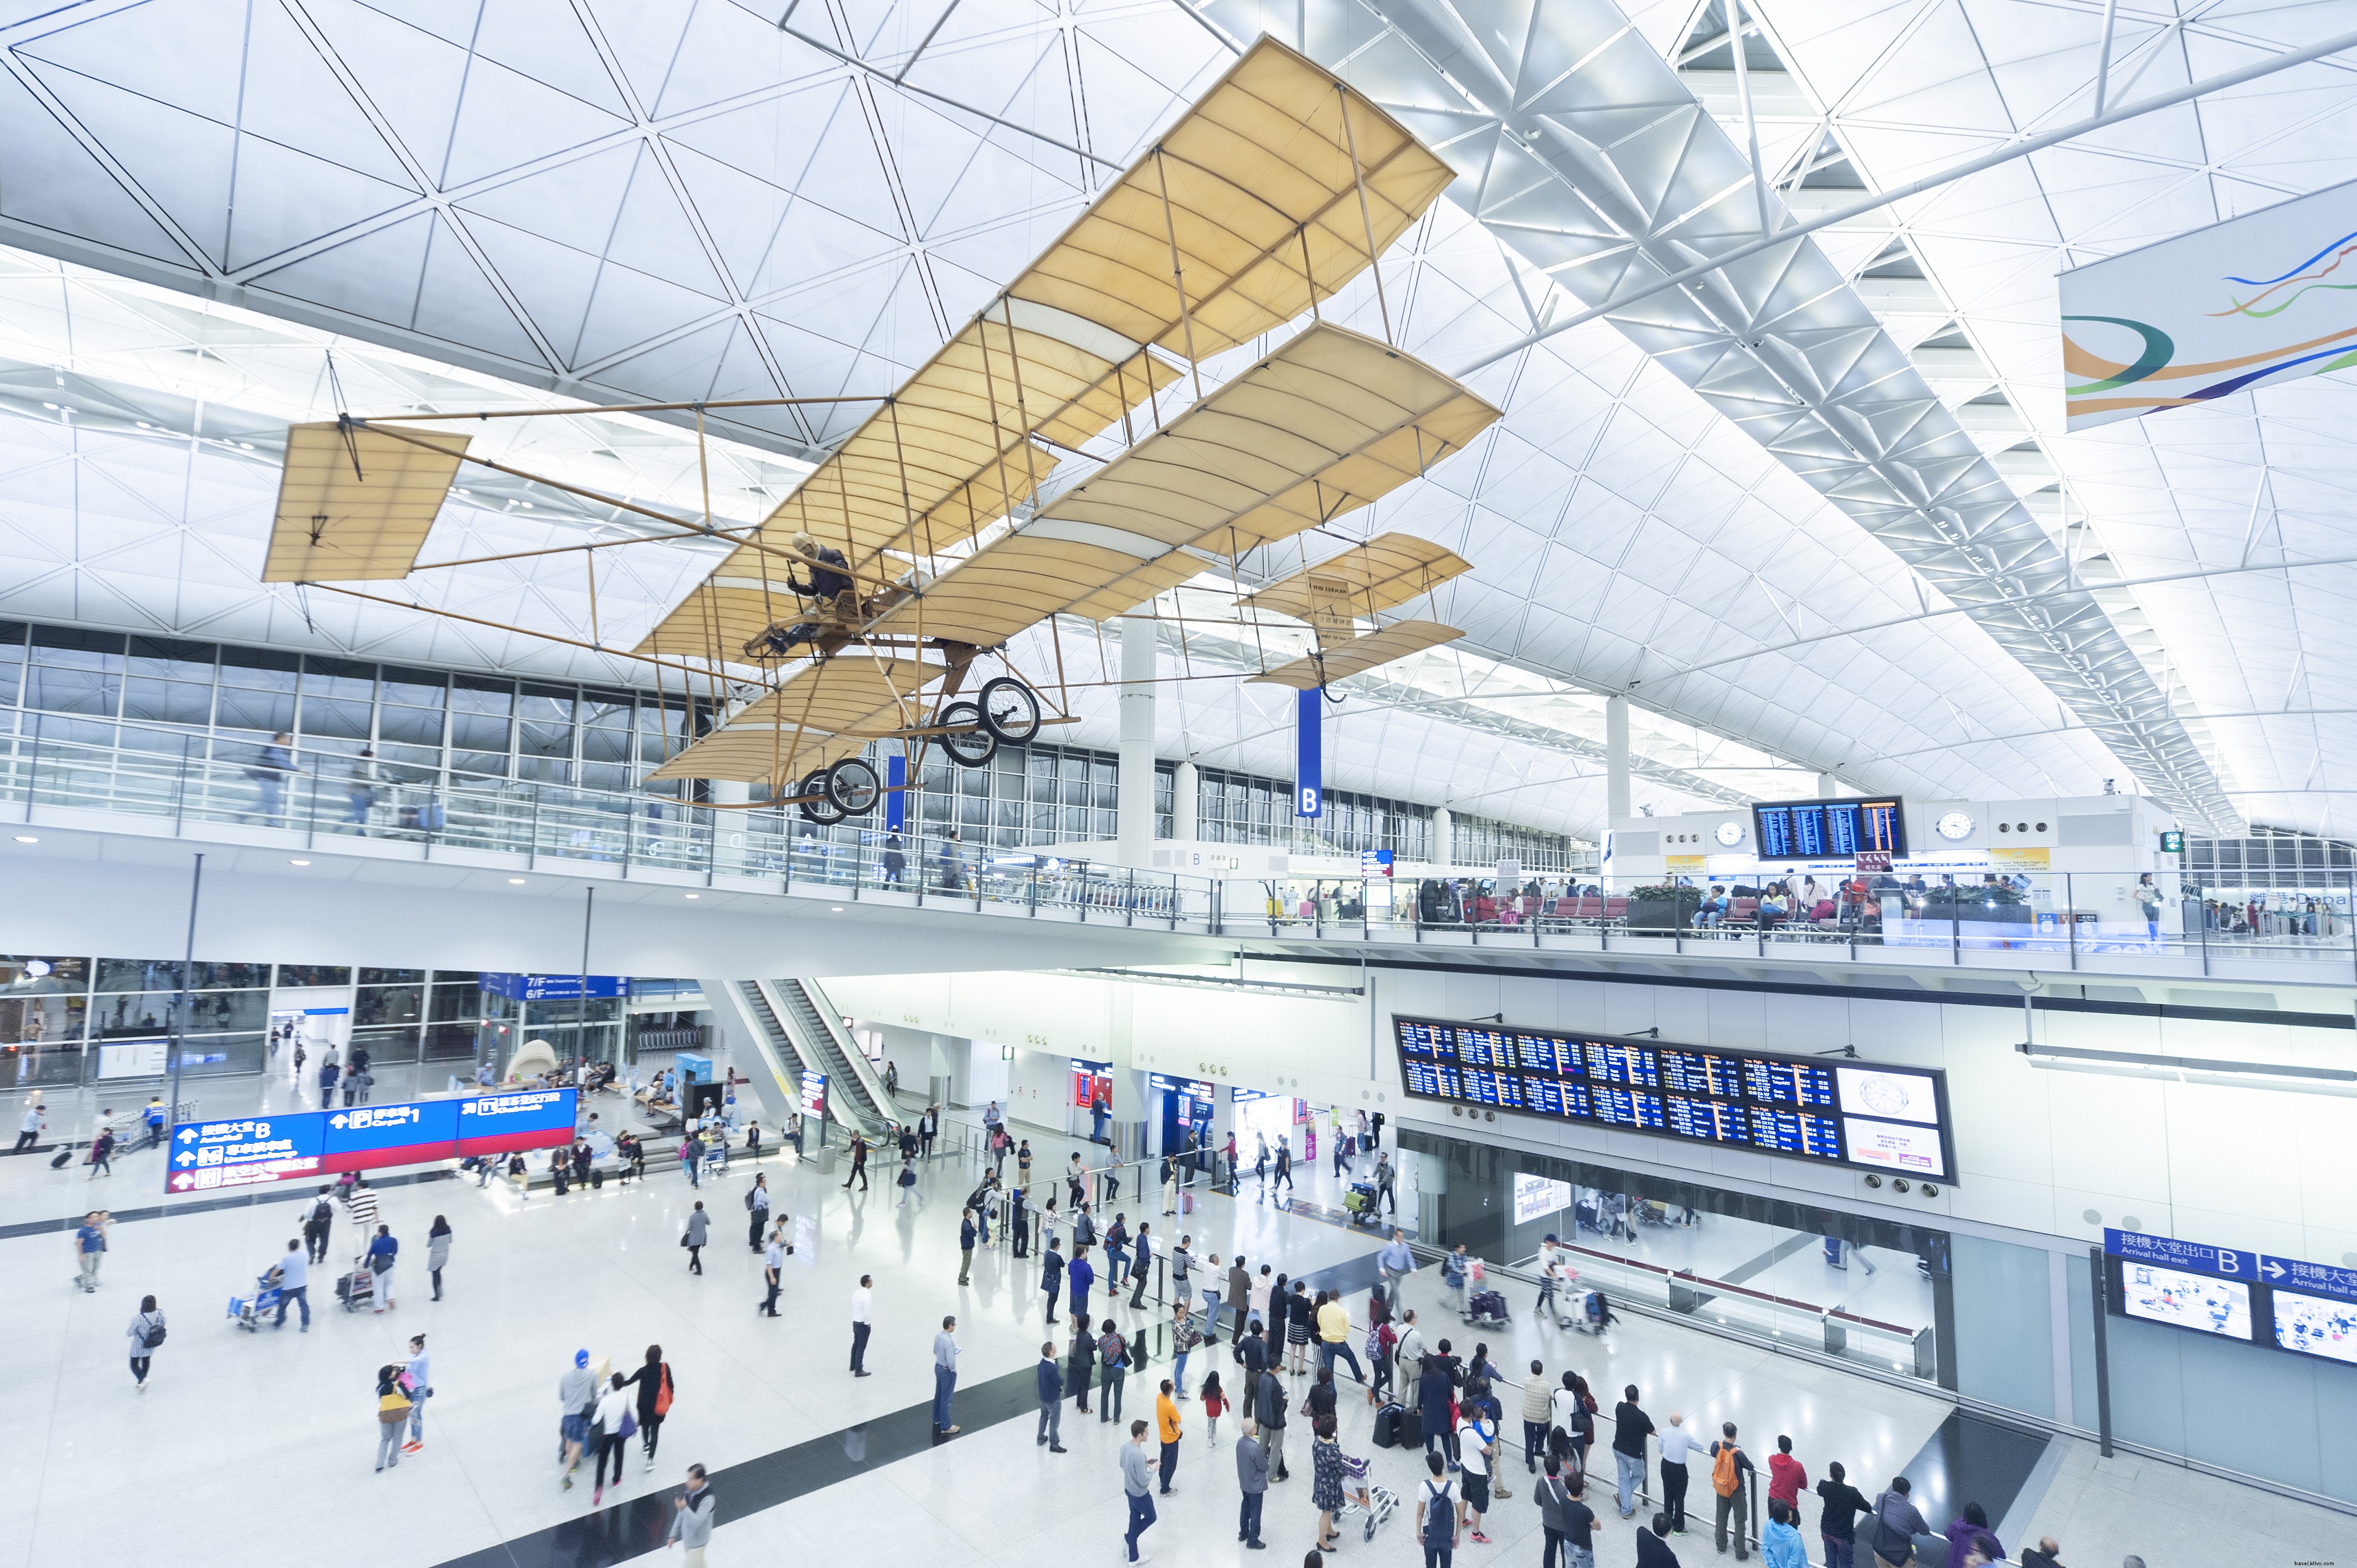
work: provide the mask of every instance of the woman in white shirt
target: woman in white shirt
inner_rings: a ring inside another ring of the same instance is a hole
[[[592,1431],[597,1445],[597,1465],[592,1507],[601,1503],[608,1459],[611,1457],[615,1484],[619,1487],[627,1453],[627,1425],[635,1431],[635,1402],[621,1374],[611,1375],[608,1388],[601,1396],[592,1415]]]

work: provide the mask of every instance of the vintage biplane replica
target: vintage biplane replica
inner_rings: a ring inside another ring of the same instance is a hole
[[[1207,572],[1242,581],[1244,558],[1367,507],[1468,446],[1499,412],[1452,379],[1383,339],[1326,320],[1321,306],[1366,271],[1445,191],[1451,171],[1394,120],[1290,48],[1262,38],[1024,272],[871,413],[756,528],[730,531],[632,506],[681,533],[731,540],[736,547],[638,646],[633,656],[733,676],[750,695],[651,777],[757,783],[823,823],[869,811],[888,787],[868,754],[897,743],[913,764],[928,743],[968,768],[1071,716],[1058,642],[1053,672],[1016,669],[1009,647],[1022,632],[1070,617],[1102,625]],[[264,580],[320,584],[406,575],[468,452],[469,438],[446,424],[348,417],[293,428]],[[1308,656],[1254,677],[1308,690],[1462,635],[1428,619],[1359,628],[1469,567],[1441,547],[1395,532],[1356,545],[1240,599],[1242,610],[1307,622],[1316,641]],[[1206,390],[1201,364],[1267,338],[1267,348]],[[705,410],[799,399],[631,407]],[[1387,338],[1392,319],[1378,269],[1373,279]]]

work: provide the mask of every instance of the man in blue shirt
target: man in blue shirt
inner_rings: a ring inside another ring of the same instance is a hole
[[[264,1277],[275,1273],[281,1295],[273,1326],[282,1328],[286,1318],[288,1301],[293,1300],[300,1308],[300,1332],[307,1332],[310,1317],[307,1301],[307,1271],[309,1260],[302,1241],[290,1240],[285,1255],[275,1260]]]
[[[1070,1296],[1069,1310],[1076,1333],[1088,1333],[1088,1296],[1095,1276],[1093,1267],[1088,1262],[1085,1245],[1076,1245],[1074,1254],[1066,1270]]]
[[[1064,1384],[1061,1369],[1055,1359],[1053,1340],[1043,1343],[1037,1374],[1039,1406],[1039,1423],[1036,1444],[1049,1447],[1051,1453],[1062,1454],[1068,1451],[1060,1444],[1060,1405]]]
[[[368,1246],[368,1261],[374,1276],[372,1291],[374,1313],[382,1314],[387,1306],[394,1305],[393,1294],[393,1273],[396,1263],[399,1243],[391,1236],[389,1225],[380,1223],[377,1228],[377,1234]]]
[[[1398,1281],[1415,1271],[1415,1262],[1413,1252],[1405,1239],[1404,1230],[1394,1228],[1390,1242],[1378,1252],[1377,1261],[1382,1277],[1387,1286],[1394,1286]],[[1393,1299],[1398,1299],[1394,1291]]]

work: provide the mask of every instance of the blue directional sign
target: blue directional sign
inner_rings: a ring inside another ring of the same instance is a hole
[[[2130,1262],[2249,1282],[2260,1280],[2260,1258],[2255,1251],[2222,1248],[2150,1234],[2106,1228],[2104,1231],[2104,1252]]]
[[[457,1156],[495,1154],[559,1145],[572,1142],[577,1112],[577,1090],[565,1089],[488,1094],[449,1103],[457,1108],[452,1133]]]
[[[458,1137],[460,1101],[446,1100],[430,1101],[360,1105],[323,1113],[327,1128],[326,1146],[332,1169],[357,1169],[387,1163],[385,1153],[454,1143]],[[444,1151],[408,1158],[447,1157]]]
[[[2259,1274],[2270,1286],[2357,1302],[2357,1269],[2333,1266],[2263,1254],[2258,1261]]]
[[[167,1189],[176,1192],[255,1185],[317,1175],[322,1168],[324,1121],[318,1112],[185,1123],[174,1128],[167,1167]]]

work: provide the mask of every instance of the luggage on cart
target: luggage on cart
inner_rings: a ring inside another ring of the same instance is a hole
[[[373,1272],[364,1267],[356,1267],[353,1271],[339,1278],[336,1284],[337,1298],[348,1313],[373,1304]]]
[[[1398,1446],[1403,1424],[1404,1407],[1395,1402],[1383,1404],[1377,1412],[1374,1418],[1372,1441],[1376,1446],[1387,1448]]]
[[[272,1313],[279,1306],[283,1294],[281,1289],[270,1283],[268,1275],[258,1277],[255,1291],[247,1296],[233,1295],[229,1299],[227,1315],[241,1330],[257,1332],[264,1315]]]
[[[1466,1322],[1475,1325],[1503,1324],[1510,1321],[1510,1314],[1504,1295],[1498,1291],[1480,1291],[1469,1297]]]
[[[1379,1193],[1372,1182],[1354,1182],[1344,1196],[1343,1206],[1353,1226],[1378,1223]]]

